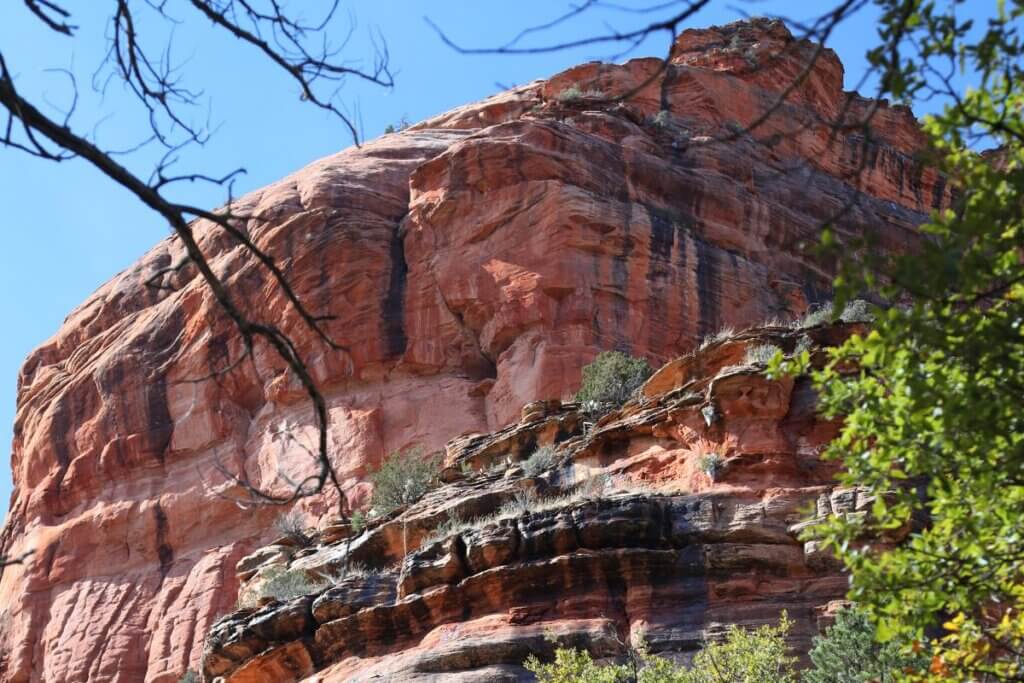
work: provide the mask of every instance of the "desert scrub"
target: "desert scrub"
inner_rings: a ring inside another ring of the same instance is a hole
[[[780,349],[774,345],[768,344],[760,344],[752,346],[748,346],[746,350],[744,361],[744,365],[757,365],[766,364],[774,358],[776,354]]]
[[[302,548],[310,547],[313,543],[313,539],[311,535],[306,532],[306,528],[301,514],[293,511],[284,514],[277,518],[275,525],[276,529],[284,536]]]
[[[645,360],[616,351],[607,351],[599,354],[593,362],[583,368],[581,388],[575,396],[575,400],[585,405],[592,402],[595,406],[608,407],[617,407],[625,403],[652,374],[653,370]]]
[[[336,585],[346,579],[351,578],[375,578],[382,577],[389,572],[385,569],[368,567],[367,565],[357,562],[353,562],[346,566],[342,566],[332,571],[320,572],[326,582],[330,585]]]
[[[441,466],[440,456],[433,456],[424,458],[419,449],[409,449],[391,454],[385,459],[378,470],[368,477],[373,486],[371,508],[376,515],[385,515],[397,509],[413,503],[437,485]]]
[[[795,321],[793,327],[799,329],[815,326],[831,322],[833,318],[833,306],[831,302],[827,302],[822,304],[811,306],[803,316]]]
[[[524,474],[528,477],[534,477],[551,468],[555,460],[556,449],[550,445],[538,447],[522,464]]]
[[[292,569],[280,566],[275,566],[264,571],[257,586],[240,593],[238,600],[238,608],[248,608],[257,606],[263,599],[270,598],[283,602],[294,598],[321,592],[330,586],[330,580],[321,577],[311,578],[304,570]]]
[[[861,322],[865,323],[874,321],[874,316],[871,310],[871,303],[862,299],[855,299],[846,303],[839,317],[842,322],[849,323]]]
[[[700,470],[714,482],[717,477],[722,471],[724,467],[724,458],[720,455],[716,453],[709,453],[704,455],[700,458],[699,465]]]
[[[485,517],[466,519],[458,515],[453,515],[432,530],[421,542],[420,547],[424,548],[438,542],[459,534],[472,528],[479,528],[498,519],[496,515]]]
[[[699,350],[702,350],[712,345],[728,340],[736,334],[736,329],[730,326],[727,326],[720,329],[713,334],[703,337],[699,345]]]
[[[794,323],[793,327],[798,329],[812,327],[831,322],[836,319],[845,323],[862,322],[872,322],[874,317],[871,311],[871,304],[863,299],[854,299],[847,302],[838,316],[835,315],[833,302],[827,302],[811,308],[803,316]]]
[[[559,92],[556,97],[557,101],[563,104],[575,102],[585,99],[596,99],[603,98],[605,94],[601,91],[596,89],[581,90],[579,84],[575,84]]]

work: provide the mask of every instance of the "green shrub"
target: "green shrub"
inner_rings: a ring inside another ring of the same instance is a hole
[[[678,679],[679,683],[732,683],[736,681],[747,683],[793,683],[797,680],[794,672],[795,658],[787,655],[786,637],[792,625],[784,611],[777,626],[765,625],[753,630],[748,630],[735,625],[730,626],[725,642],[709,644],[695,656],[692,669],[688,672],[690,677]]]
[[[538,683],[619,683],[631,680],[630,672],[625,665],[600,665],[595,663],[587,652],[574,649],[558,648],[555,653],[555,662],[547,664],[541,662],[532,654],[524,664],[525,668],[536,676]]]
[[[922,664],[916,658],[902,654],[900,644],[892,641],[882,644],[877,641],[875,628],[863,613],[848,607],[837,614],[835,623],[821,636],[817,636],[809,653],[813,668],[804,672],[802,679],[803,683],[891,683],[899,679],[897,672],[904,668]]]
[[[550,468],[554,463],[555,459],[556,449],[550,445],[538,447],[522,464],[524,474],[528,477],[535,477]]]
[[[374,487],[371,502],[373,511],[378,515],[384,515],[414,502],[436,486],[441,468],[441,461],[439,457],[422,458],[419,450],[413,449],[391,454],[369,478]]]
[[[653,372],[649,364],[643,359],[632,357],[617,351],[601,352],[593,362],[583,368],[581,387],[574,400],[585,404],[591,402],[601,406],[620,406],[631,397]]]
[[[588,653],[574,649],[556,648],[554,663],[544,664],[532,655],[526,660],[525,667],[536,675],[539,683],[617,683],[635,680],[639,683],[796,683],[796,675],[794,671],[795,657],[788,656],[785,642],[791,623],[784,612],[777,626],[766,625],[749,631],[734,625],[729,630],[725,642],[709,644],[695,656],[691,668],[648,653],[643,645],[631,654],[631,658],[640,664],[639,676],[634,677],[631,664],[605,665],[595,663]]]
[[[359,534],[367,527],[367,517],[365,513],[357,510],[350,515],[350,522],[353,534]]]
[[[713,481],[714,481],[721,472],[724,466],[724,460],[721,455],[714,453],[710,453],[702,456],[699,462],[699,469]]]
[[[201,679],[198,673],[190,669],[183,674],[178,680],[178,683],[200,683]]]

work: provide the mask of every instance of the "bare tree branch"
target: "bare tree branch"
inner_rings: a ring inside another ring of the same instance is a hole
[[[210,136],[208,122],[194,123],[190,112],[204,95],[184,85],[182,65],[173,56],[173,29],[181,20],[170,15],[166,0],[145,0],[144,4],[113,0],[107,34],[108,50],[93,78],[93,88],[101,94],[114,79],[123,82],[147,116],[151,134],[139,143],[120,150],[105,149],[95,140],[101,120],[92,127],[92,139],[71,128],[79,93],[72,72],[68,70],[73,98],[58,120],[47,115],[20,92],[3,53],[0,62],[0,145],[54,162],[79,157],[163,217],[187,254],[177,263],[152,273],[144,284],[156,290],[171,289],[165,278],[193,265],[219,305],[241,334],[244,350],[240,357],[209,376],[185,381],[219,380],[251,356],[256,342],[269,344],[302,386],[312,404],[317,437],[316,449],[301,449],[315,461],[315,473],[300,482],[286,477],[291,492],[268,491],[249,479],[244,464],[236,474],[224,469],[224,476],[242,487],[254,502],[285,504],[318,492],[328,483],[337,490],[343,514],[346,501],[329,457],[327,405],[295,342],[278,325],[249,315],[225,281],[215,274],[195,235],[196,219],[204,220],[243,247],[266,270],[302,323],[333,351],[348,351],[330,337],[322,324],[334,318],[309,312],[275,259],[252,240],[250,228],[270,220],[235,210],[231,196],[232,183],[245,169],[220,174],[197,170],[172,171],[186,146],[203,145]],[[386,44],[377,35],[371,38],[374,49],[371,67],[363,70],[357,63],[341,61],[341,53],[355,28],[353,21],[343,42],[336,47],[326,37],[339,3],[334,0],[320,21],[308,22],[291,16],[278,0],[189,0],[186,6],[232,36],[257,49],[264,58],[286,72],[299,86],[303,99],[337,116],[359,144],[358,123],[342,109],[335,96],[347,77],[386,87],[393,86]],[[202,183],[229,189],[227,205],[214,211],[169,199],[164,193],[181,183]],[[75,35],[69,12],[51,0],[23,0],[25,7],[49,29],[68,36]],[[147,180],[114,159],[156,141],[167,149]],[[160,25],[137,16],[146,11],[172,28],[170,39],[141,35],[140,25],[152,30]]]
[[[47,0],[24,0],[25,6],[49,28],[59,33],[70,36],[79,27],[66,23],[70,17],[70,13],[54,3]]]

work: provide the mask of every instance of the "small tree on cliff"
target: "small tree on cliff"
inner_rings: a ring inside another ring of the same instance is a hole
[[[408,449],[393,453],[384,460],[378,470],[369,476],[374,487],[371,502],[371,512],[377,515],[386,515],[400,508],[410,505],[418,500],[437,484],[442,462],[439,456],[424,457],[420,449]],[[403,520],[403,555],[408,553],[407,523]]]
[[[600,406],[619,406],[629,399],[654,371],[645,360],[633,357],[618,351],[601,352],[592,362],[583,368],[581,386],[574,399],[584,404],[594,404]]]
[[[396,452],[385,458],[378,470],[370,475],[369,479],[374,486],[372,495],[371,508],[378,515],[386,515],[399,508],[412,504],[418,500],[437,483],[441,462],[440,458],[435,456],[424,457],[419,449],[409,449]]]

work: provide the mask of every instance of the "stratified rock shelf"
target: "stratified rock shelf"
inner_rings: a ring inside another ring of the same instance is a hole
[[[784,610],[793,622],[789,645],[802,654],[841,603],[848,581],[830,555],[800,532],[816,521],[809,515],[864,514],[875,500],[861,490],[835,487],[835,466],[818,459],[819,448],[831,439],[839,425],[816,418],[809,379],[766,379],[764,349],[785,353],[809,348],[816,363],[826,357],[819,351],[864,328],[859,325],[803,328],[762,327],[726,338],[663,366],[624,407],[594,415],[580,405],[552,400],[526,404],[522,421],[495,433],[458,438],[447,445],[443,485],[408,507],[371,522],[366,530],[335,523],[301,545],[286,536],[242,559],[235,569],[243,586],[241,607],[217,622],[209,633],[202,662],[204,678],[228,683],[320,681],[334,683],[374,680],[488,683],[532,680],[522,663],[531,654],[550,655],[555,645],[582,647],[599,657],[626,657],[628,645],[643,641],[650,652],[683,659],[733,624],[749,627],[777,621]],[[267,589],[282,577],[301,584],[304,595],[287,595]]]
[[[371,489],[365,478],[386,454],[411,446],[434,452],[459,435],[497,433],[519,421],[524,404],[568,399],[578,386],[581,368],[603,349],[620,349],[662,366],[721,329],[794,316],[828,296],[832,267],[804,247],[826,221],[842,240],[872,232],[878,250],[908,250],[927,212],[948,200],[943,179],[915,160],[925,141],[910,111],[878,104],[871,141],[854,125],[835,132],[826,122],[865,115],[875,103],[842,91],[843,67],[827,49],[768,119],[743,133],[804,69],[815,49],[773,22],[757,21],[682,33],[666,70],[654,59],[585,64],[333,155],[240,200],[235,208],[262,218],[244,227],[252,240],[281,264],[298,294],[343,349],[331,350],[297,319],[278,287],[243,248],[209,224],[194,226],[206,255],[254,315],[280,326],[293,336],[329,402],[331,451],[349,507],[364,507]],[[275,539],[278,508],[240,509],[217,467],[242,467],[266,485],[300,461],[316,430],[303,390],[267,348],[223,375],[245,348],[174,239],[167,239],[73,310],[58,333],[28,357],[20,375],[12,462],[15,490],[0,540],[2,553],[33,552],[29,563],[5,568],[0,579],[0,682],[174,682],[188,669],[221,670],[235,681],[290,680],[280,658],[266,668],[210,649],[230,635],[222,617],[236,609],[238,562]],[[362,596],[298,607],[288,639],[262,641],[274,652],[287,646],[302,676],[321,667],[330,682],[376,671],[385,679],[521,674],[512,661],[549,626],[595,638],[612,650],[623,630],[646,620],[663,647],[688,647],[721,624],[765,618],[780,604],[798,610],[799,639],[812,632],[814,611],[842,593],[831,568],[809,569],[802,548],[786,528],[798,503],[818,498],[827,480],[809,454],[828,440],[803,413],[813,404],[802,389],[757,401],[749,434],[712,439],[740,463],[756,452],[759,464],[733,470],[742,493],[721,493],[692,471],[696,432],[667,447],[656,429],[680,429],[660,415],[649,437],[629,435],[629,455],[655,448],[666,476],[658,496],[619,492],[606,503],[582,503],[550,521],[571,528],[576,545],[526,539],[523,523],[506,523],[495,538],[463,539],[422,556],[375,558],[402,563],[394,583],[352,588]],[[330,524],[339,500],[330,492],[299,507],[311,526]],[[762,391],[761,381],[740,373],[719,383],[739,396]],[[550,593],[548,612],[516,596],[521,582]],[[592,599],[562,606],[578,577]],[[351,598],[379,605],[371,617],[344,605]],[[395,540],[377,532],[375,552],[395,554]],[[593,452],[600,469],[626,456]],[[669,622],[651,601],[683,609]],[[686,544],[709,549],[701,558],[683,557]],[[580,454],[563,476],[581,480]],[[763,611],[758,600],[775,590],[781,597]],[[814,437],[801,436],[793,421],[805,420]],[[512,567],[537,566],[537,582]],[[681,561],[686,579],[665,582]],[[348,618],[360,626],[324,630]]]

